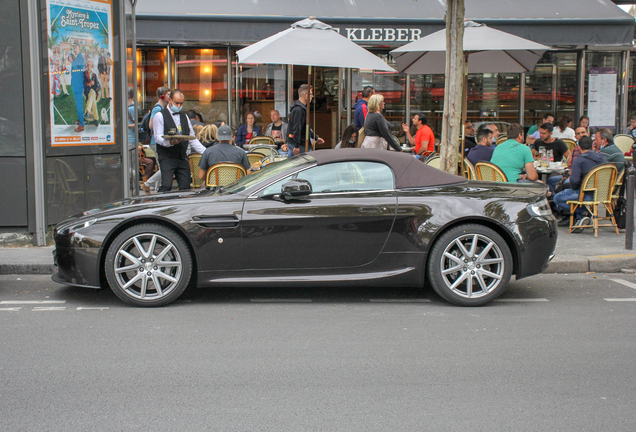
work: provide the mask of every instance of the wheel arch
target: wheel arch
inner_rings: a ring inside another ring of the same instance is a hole
[[[184,240],[192,256],[192,272],[190,285],[196,284],[198,279],[197,277],[198,271],[198,260],[191,242],[182,226],[169,219],[154,216],[145,216],[143,217],[130,219],[123,222],[110,231],[103,241],[98,261],[99,265],[99,278],[101,286],[107,286],[107,283],[104,264],[108,249],[114,240],[120,233],[134,226],[149,223],[157,224],[173,230]]]
[[[428,250],[430,251],[439,238],[446,232],[457,226],[467,224],[473,224],[482,225],[493,230],[503,238],[510,250],[513,260],[513,265],[512,274],[517,274],[520,266],[519,258],[520,254],[519,247],[516,241],[515,241],[513,233],[504,226],[490,219],[474,217],[455,220],[437,231],[431,238]],[[432,254],[428,253],[426,261],[426,268],[428,268],[428,264]]]

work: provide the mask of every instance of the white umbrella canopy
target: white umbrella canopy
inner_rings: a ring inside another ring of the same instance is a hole
[[[294,23],[290,28],[242,49],[237,52],[240,64],[280,64],[370,69],[392,72],[396,72],[381,59],[335,31],[332,27],[311,17]]]
[[[463,48],[468,57],[468,66],[467,70],[468,74],[493,72],[506,73],[519,73],[533,70],[537,62],[549,47],[472,21],[466,21],[464,31]],[[399,71],[408,74],[445,74],[446,30],[443,29],[391,51],[391,55],[397,61]]]

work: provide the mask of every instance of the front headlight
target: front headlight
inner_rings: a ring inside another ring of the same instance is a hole
[[[90,226],[97,222],[96,218],[90,220],[79,223],[75,225],[70,228],[69,233],[72,233],[78,231],[82,229]]]
[[[529,205],[527,207],[527,212],[533,216],[545,217],[548,216],[552,216],[552,211],[548,200],[545,198],[537,202]]]

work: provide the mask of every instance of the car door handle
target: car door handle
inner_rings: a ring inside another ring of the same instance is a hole
[[[377,206],[372,206],[368,207],[361,207],[359,208],[359,212],[364,213],[379,213],[387,209],[385,208],[381,208]]]
[[[195,216],[191,218],[193,222],[198,225],[207,228],[229,228],[238,227],[239,223],[239,219],[234,216]]]

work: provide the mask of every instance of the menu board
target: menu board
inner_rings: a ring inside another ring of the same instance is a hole
[[[614,128],[616,124],[617,67],[597,67],[589,69],[588,104],[588,115],[590,119],[590,126],[595,127],[601,127]]]
[[[113,70],[112,0],[47,0],[46,14],[49,72],[50,133],[52,146],[114,145],[114,114],[115,96],[113,86]]]

